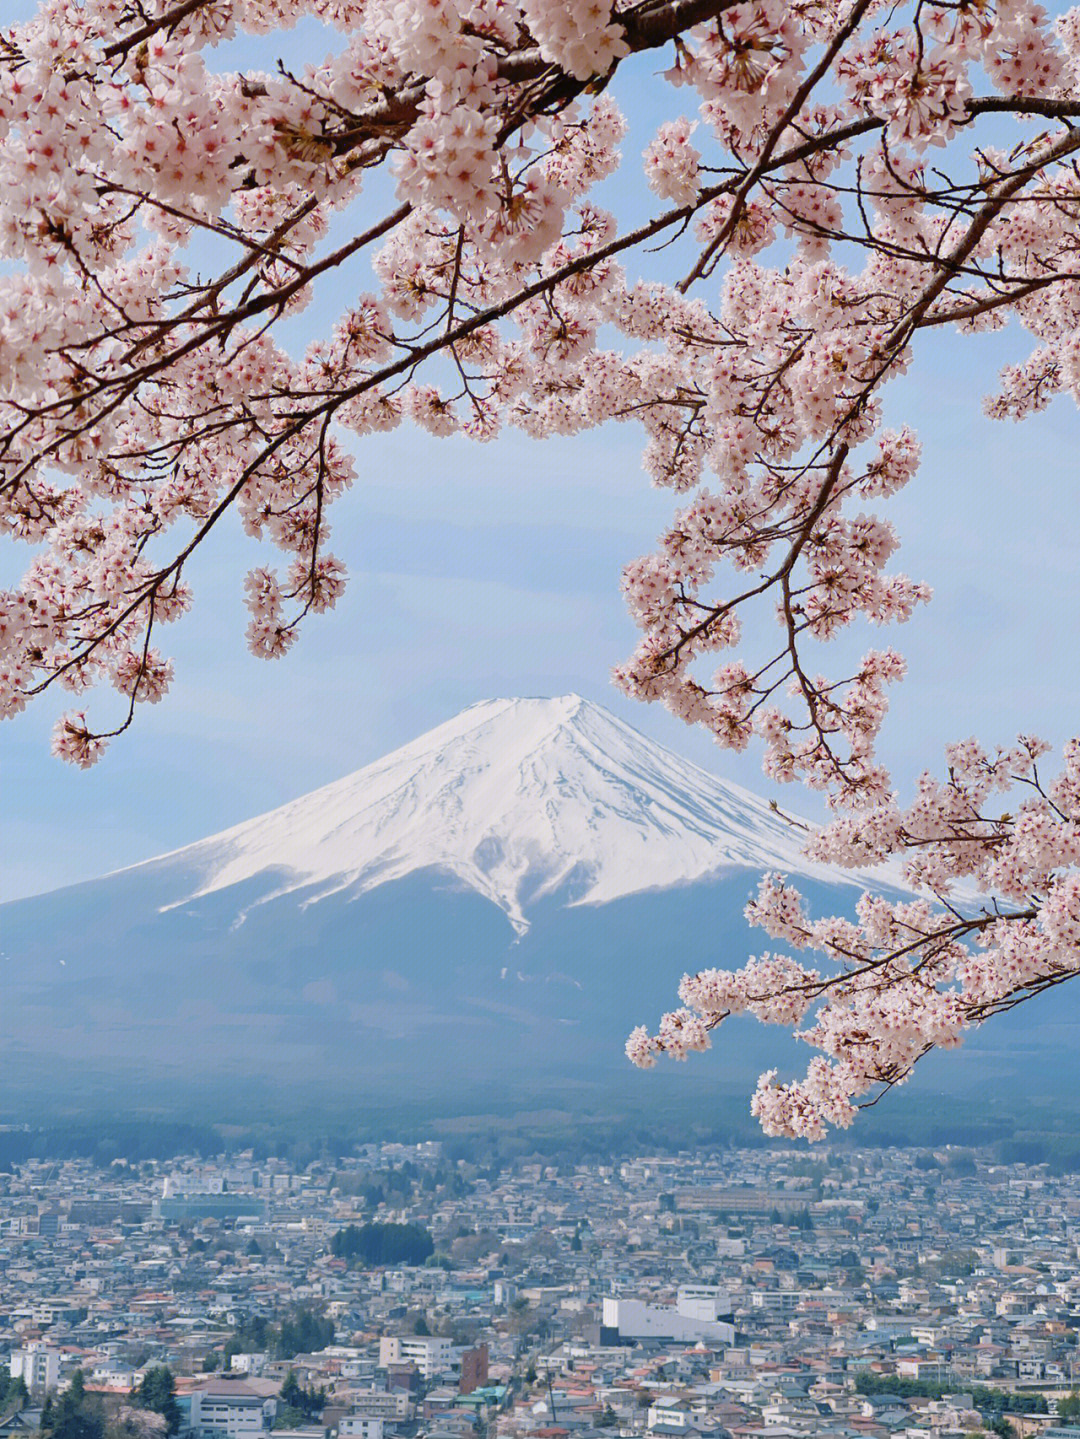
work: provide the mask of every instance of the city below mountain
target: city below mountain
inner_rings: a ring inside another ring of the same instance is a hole
[[[767,1064],[804,1064],[807,1054],[777,1031],[733,1023],[719,1053],[660,1078],[630,1070],[621,1051],[627,1029],[673,1006],[679,977],[706,964],[739,964],[770,942],[747,927],[741,911],[766,870],[797,876],[817,913],[849,912],[868,877],[829,870],[802,857],[800,832],[759,798],[685,761],[589,701],[566,697],[485,701],[356,773],[231,830],[107,877],[0,907],[4,1000],[0,1014],[5,1110],[27,1095],[39,1102],[152,1104],[160,1111],[225,1093],[235,1107],[290,1095],[393,1104],[396,1095],[444,1114],[460,1104],[536,1107],[549,1099],[615,1090],[641,1106],[674,1085],[747,1084]],[[1075,1029],[1058,1004],[1053,1028],[1041,1011],[1036,1043],[1014,1019],[964,1057],[933,1068],[934,1078],[970,1084],[1041,1060],[1052,1066],[1054,1045],[1072,1045]]]

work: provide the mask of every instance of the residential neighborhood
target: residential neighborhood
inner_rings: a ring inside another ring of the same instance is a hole
[[[316,1161],[301,1170],[247,1153],[135,1164],[29,1160],[0,1177],[0,1435],[44,1433],[72,1385],[102,1412],[139,1417],[193,1439],[593,1439],[619,1435],[679,1439],[941,1439],[963,1434],[1080,1439],[1080,1176],[1051,1174],[1046,1166],[991,1163],[975,1150],[740,1150],[643,1156],[607,1165],[516,1161],[499,1173],[444,1156],[441,1143],[363,1145],[350,1158]]]

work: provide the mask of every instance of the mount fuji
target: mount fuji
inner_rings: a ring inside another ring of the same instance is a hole
[[[798,878],[818,913],[850,910],[867,877],[812,865],[802,854],[800,832],[758,797],[683,760],[590,701],[566,697],[485,701],[344,779],[205,840],[100,879],[0,907],[0,1058],[5,1076],[0,1101],[142,1096],[167,1107],[208,1094],[271,1100],[275,1092],[445,1102],[446,1095],[513,1098],[529,1109],[548,1093],[613,1084],[645,1093],[653,1079],[630,1070],[621,1053],[627,1029],[672,1007],[680,974],[707,964],[737,964],[767,945],[741,913],[762,872],[775,869]],[[776,1058],[778,1034],[746,1024],[724,1045],[723,1078],[743,1082]]]
[[[279,877],[256,904],[293,894],[305,908],[337,893],[360,894],[423,870],[441,871],[497,905],[520,936],[530,930],[529,914],[547,898],[562,893],[570,904],[605,904],[631,894],[689,884],[736,870],[780,869],[824,881],[846,878],[801,856],[800,832],[752,793],[719,780],[654,743],[595,703],[571,695],[555,698],[484,701],[356,773],[249,822],[138,868],[180,867],[202,876],[197,889],[174,904],[227,890],[273,872]],[[243,906],[233,922],[241,923],[249,911]]]

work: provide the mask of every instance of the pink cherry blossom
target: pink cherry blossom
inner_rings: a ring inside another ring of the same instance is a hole
[[[751,1103],[767,1132],[818,1138],[911,1071],[928,1048],[956,1046],[974,1024],[1080,971],[1080,739],[1043,773],[1044,744],[1028,736],[1001,750],[962,740],[903,797],[876,754],[903,657],[877,640],[858,663],[823,673],[807,657],[845,632],[902,623],[931,598],[926,578],[903,573],[887,500],[919,479],[920,443],[909,426],[883,427],[883,388],[917,361],[925,329],[1027,332],[1031,347],[1004,367],[988,415],[1020,420],[1065,392],[1080,401],[1080,302],[1074,277],[1080,202],[1080,21],[1025,0],[883,7],[869,0],[805,7],[777,0],[257,0],[187,0],[124,8],[114,0],[42,0],[33,21],[0,29],[0,531],[29,552],[22,580],[0,595],[0,718],[52,690],[114,690],[120,718],[94,726],[82,710],[59,719],[52,749],[83,768],[169,687],[173,664],[158,648],[161,628],[186,614],[200,545],[231,510],[249,535],[285,555],[280,572],[262,557],[245,582],[252,652],[277,657],[343,592],[345,568],[328,550],[330,513],[360,473],[358,442],[402,424],[488,441],[510,424],[541,440],[618,421],[640,425],[646,475],[679,497],[654,552],[627,564],[622,586],[641,641],[615,675],[625,693],[662,704],[731,750],[758,749],[768,776],[823,792],[833,818],[805,841],[812,858],[860,870],[888,864],[914,899],[867,890],[854,916],[814,917],[782,878],[768,877],[747,913],[776,945],[820,956],[818,968],[774,951],[683,979],[680,1008],[627,1042],[636,1064],[698,1052],[730,1012],[791,1028],[816,1051],[802,1080],[765,1075]],[[644,54],[626,95],[649,83],[665,116],[643,156],[652,212],[632,223],[605,208],[625,133],[620,67]],[[277,68],[231,70],[227,42],[246,33],[280,41]],[[320,21],[328,53],[301,57],[283,33],[306,17]],[[335,317],[298,355],[283,325],[329,308]]]

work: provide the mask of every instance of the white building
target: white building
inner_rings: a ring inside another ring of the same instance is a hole
[[[21,1377],[30,1393],[40,1393],[56,1389],[59,1380],[60,1360],[60,1351],[47,1345],[42,1341],[30,1341],[25,1348],[11,1352],[9,1369],[12,1380]]]
[[[268,1356],[265,1352],[253,1352],[249,1353],[237,1353],[230,1356],[230,1368],[232,1372],[257,1376],[261,1374],[266,1364]]]
[[[341,1439],[383,1439],[384,1420],[380,1418],[365,1417],[358,1415],[345,1416],[339,1421],[338,1432]]]
[[[269,1425],[276,1410],[276,1397],[265,1392],[265,1382],[260,1386],[244,1380],[210,1380],[191,1392],[191,1427],[196,1439],[216,1439],[219,1435],[230,1439],[258,1439]]]
[[[415,1363],[423,1380],[430,1380],[444,1373],[452,1366],[452,1345],[449,1337],[437,1336],[417,1336],[395,1337],[381,1337],[379,1348],[379,1367],[384,1368],[396,1364]]]
[[[731,1307],[727,1291],[714,1286],[687,1286],[678,1289],[676,1305],[662,1305],[634,1299],[604,1298],[601,1340],[607,1330],[612,1337],[666,1341],[730,1345],[734,1343],[735,1331],[730,1319]]]
[[[91,1382],[96,1386],[127,1394],[139,1384],[142,1373],[123,1364],[117,1357],[109,1357],[93,1366],[90,1375]]]
[[[763,1310],[775,1315],[793,1314],[801,1301],[801,1294],[792,1290],[756,1290],[750,1294],[750,1308]]]
[[[350,1396],[354,1416],[364,1418],[375,1418],[391,1422],[402,1422],[412,1417],[412,1402],[408,1393],[403,1390],[388,1391],[373,1388],[352,1390]]]
[[[647,1426],[650,1431],[660,1429],[666,1432],[677,1431],[688,1434],[697,1432],[687,1402],[675,1396],[661,1396],[648,1409]]]

